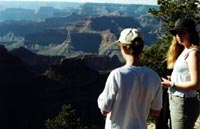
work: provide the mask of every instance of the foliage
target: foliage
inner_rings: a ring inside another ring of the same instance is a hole
[[[81,125],[80,118],[77,118],[75,112],[75,110],[72,110],[70,105],[64,105],[66,104],[62,105],[61,110],[58,115],[59,116],[54,117],[56,118],[46,120],[45,123],[45,125],[46,129],[87,129],[87,127],[84,127]]]
[[[152,123],[156,123],[156,118],[152,116],[148,116],[147,123],[147,124]]]
[[[167,30],[173,27],[174,26],[174,22],[179,18],[183,17],[187,18],[191,18],[195,20],[198,23],[200,23],[200,19],[199,21],[200,15],[200,1],[198,0],[157,0],[157,2],[159,6],[159,10],[153,9],[155,8],[150,8],[149,11],[152,14],[158,19],[162,21],[163,23],[164,28]]]
[[[145,65],[156,71],[159,75],[163,77],[169,75],[170,73],[171,72],[167,69],[166,64],[165,56],[169,45],[169,43],[163,41],[167,41],[168,40],[163,40],[163,38],[159,38],[161,39],[158,39],[157,43],[152,45],[144,50],[144,51],[141,58]]]

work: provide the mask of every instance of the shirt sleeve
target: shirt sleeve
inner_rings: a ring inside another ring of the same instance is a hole
[[[99,96],[97,101],[98,103],[98,107],[102,110],[108,112],[110,112],[112,110],[113,104],[114,104],[117,92],[117,88],[118,90],[117,85],[118,85],[116,76],[116,72],[114,71],[112,71],[108,77],[106,82],[105,87],[103,91]]]

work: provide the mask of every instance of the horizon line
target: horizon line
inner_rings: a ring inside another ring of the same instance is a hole
[[[76,3],[98,3],[103,4],[101,3],[110,4],[131,4],[146,5],[153,5],[151,6],[155,5],[153,6],[159,6],[157,4],[143,3],[129,3],[115,2],[99,2],[101,1],[96,2],[88,1],[89,2],[83,1],[85,2],[77,1],[73,1],[59,0],[0,0],[0,2],[61,2]]]

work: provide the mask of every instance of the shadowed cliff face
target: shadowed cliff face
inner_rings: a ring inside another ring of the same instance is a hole
[[[53,65],[50,67],[46,73],[46,76],[52,79],[54,79],[62,83],[65,87],[63,91],[64,94],[63,103],[69,104],[73,105],[72,106],[80,117],[82,122],[92,129],[92,126],[97,126],[102,127],[104,126],[104,122],[97,106],[97,98],[101,91],[103,90],[105,81],[108,75],[108,73],[100,73],[88,67],[87,60],[84,56],[80,57],[67,59],[63,60],[61,64]]]
[[[88,53],[86,52],[94,53],[98,53],[98,50],[101,43],[102,38],[101,35],[96,33],[97,34],[91,33],[74,33],[71,35],[72,45],[75,49],[75,50],[82,51]]]
[[[92,127],[104,127],[104,120],[99,111],[97,104],[97,98],[101,91],[103,90],[106,79],[108,75],[109,71],[107,73],[105,70],[113,69],[119,65],[107,65],[114,63],[111,61],[105,61],[108,60],[113,60],[102,57],[94,56],[81,56],[74,58],[65,59],[60,63],[52,64],[46,71],[45,75],[38,75],[34,73],[31,67],[27,65],[18,58],[9,53],[3,46],[0,46],[0,101],[2,105],[0,108],[1,117],[0,115],[0,121],[3,121],[0,127],[2,129],[44,129],[44,122],[49,118],[54,118],[59,111],[61,105],[66,104],[71,104],[76,111],[77,115],[81,117],[81,122],[88,126],[89,129],[93,129]],[[109,69],[104,67],[104,68],[98,66],[98,62],[103,65],[109,66]],[[101,72],[97,71],[101,69]]]
[[[44,72],[49,66],[51,64],[55,64],[60,62],[62,58],[65,58],[62,56],[51,56],[39,55],[34,53],[27,49],[23,47],[19,47],[21,48],[17,48],[10,51],[11,54],[19,58],[25,63],[31,67],[33,71],[40,74]]]
[[[1,125],[0,126],[1,129],[14,129],[12,128],[19,129],[42,129],[44,125],[44,119],[47,118],[46,111],[49,111],[49,109],[44,109],[46,100],[51,99],[52,95],[56,93],[60,87],[58,83],[45,77],[39,76],[32,72],[31,68],[26,65],[18,58],[12,55],[2,46],[0,46],[0,104],[1,102],[0,111],[1,115],[0,116]],[[50,87],[55,87],[53,93],[47,92]],[[48,103],[54,103],[54,99],[53,99]]]
[[[34,85],[29,84],[33,84],[35,76],[33,73],[29,72],[29,69],[22,61],[8,53],[6,49],[2,46],[1,45],[0,52],[0,92],[1,106],[2,104],[0,111],[1,111],[3,115],[1,115],[1,122],[3,125],[1,124],[2,128],[9,128],[7,129],[15,128],[19,129],[20,128],[24,128],[30,126],[30,119],[34,119],[34,114],[35,110],[33,111],[32,109],[36,109],[36,111],[38,106],[36,103],[33,92],[35,89]],[[22,122],[26,122],[23,125]]]
[[[119,29],[123,28],[127,28],[132,27],[137,28],[141,28],[141,26],[135,19],[131,17],[119,16],[99,16],[101,17],[90,18],[87,20],[91,20],[91,24],[90,25],[92,30],[100,31],[107,30],[109,29],[111,33],[116,34],[118,37],[118,33],[119,34],[121,30]]]
[[[66,39],[67,31],[63,29],[47,29],[42,32],[40,32],[32,34],[25,35],[24,39],[25,37],[25,45],[30,46],[36,44],[38,44],[44,46],[48,46],[50,44],[59,44],[63,43]]]

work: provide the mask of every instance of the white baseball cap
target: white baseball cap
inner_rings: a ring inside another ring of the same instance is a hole
[[[141,38],[142,40],[142,37],[138,29],[132,28],[127,28],[121,31],[119,39],[116,41],[124,44],[132,44],[135,39],[137,38]]]

